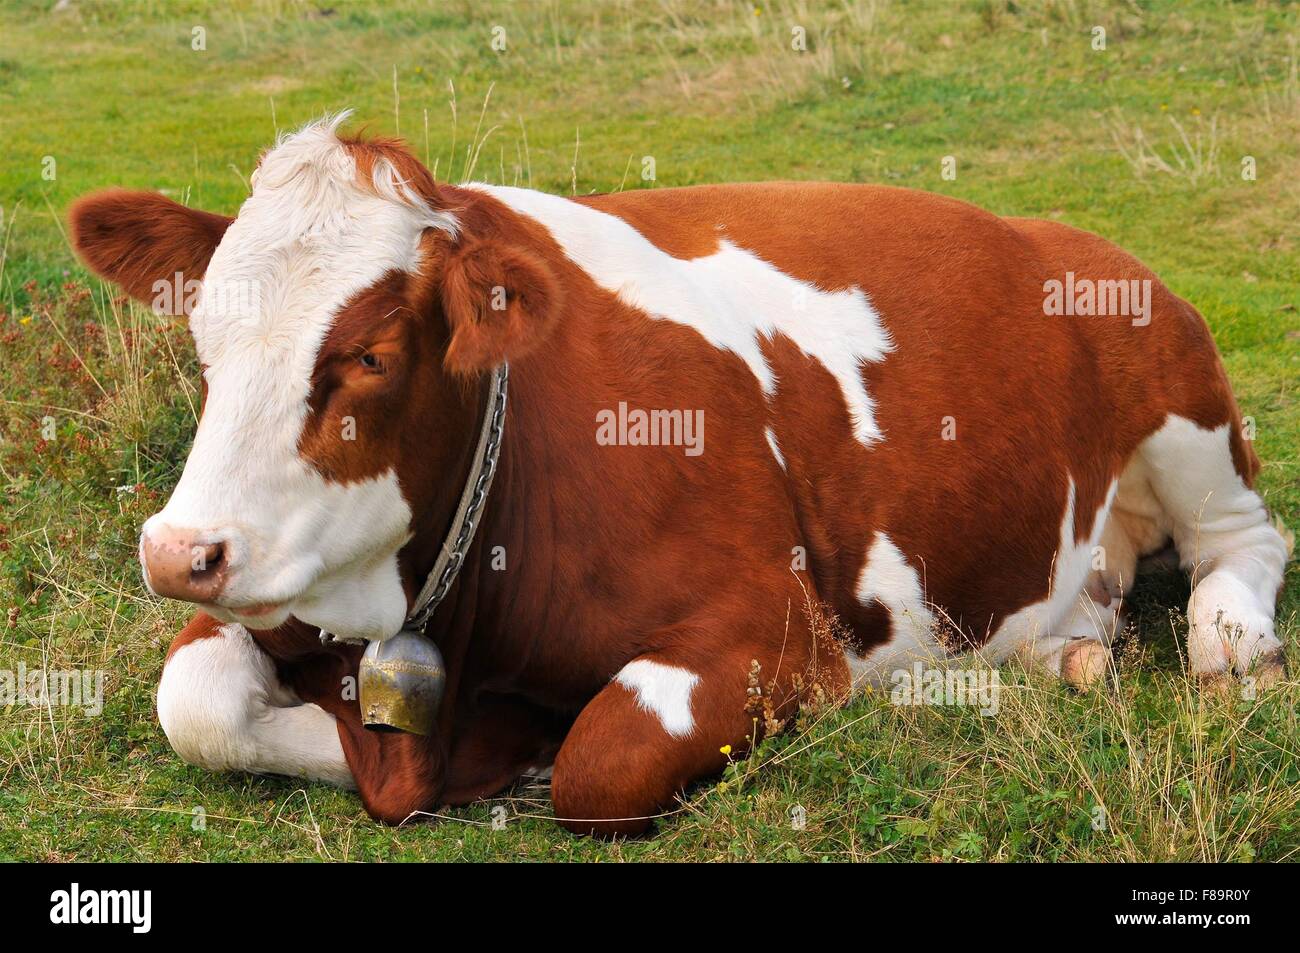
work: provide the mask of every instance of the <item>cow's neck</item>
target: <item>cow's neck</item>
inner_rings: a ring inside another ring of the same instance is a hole
[[[463,480],[460,494],[433,563],[416,595],[403,628],[418,632],[423,631],[441,603],[446,598],[464,566],[482,520],[496,471],[501,448],[508,393],[508,365],[503,363],[488,376],[487,387],[466,474]]]
[[[492,552],[500,545],[501,514],[509,510],[505,503],[513,494],[512,480],[502,474],[510,456],[511,434],[510,413],[503,413],[499,452],[495,455],[493,479],[476,517],[475,532],[462,566],[429,615],[423,632],[438,645],[444,657],[448,676],[447,691],[454,708],[456,696],[465,690],[466,658],[472,648],[484,641],[479,613],[483,605],[498,598],[505,573],[491,571]],[[437,502],[412,541],[414,575],[407,581],[412,593],[412,612],[416,611],[420,588],[431,579],[435,581],[441,547],[454,543],[456,518],[466,487],[473,487],[478,469],[480,434],[492,411],[492,389],[500,384],[495,373],[489,373],[456,413],[461,451],[446,473],[454,478],[437,480]],[[508,399],[502,411],[512,411]]]
[[[434,620],[430,632],[442,647],[451,676],[466,672],[482,689],[522,693],[540,703],[564,707],[591,688],[587,682],[609,667],[598,655],[618,641],[605,631],[577,631],[577,625],[590,626],[593,620],[580,618],[583,599],[593,598],[578,582],[600,574],[609,546],[597,537],[620,522],[619,507],[637,496],[627,468],[616,464],[615,452],[596,446],[596,412],[619,403],[615,382],[626,375],[605,376],[592,367],[588,349],[567,346],[589,331],[581,327],[582,307],[577,307],[571,328],[549,341],[545,349],[511,365],[508,409],[497,473],[469,561]]]
[[[431,384],[438,390],[438,403],[447,410],[436,422],[412,421],[413,431],[423,435],[428,449],[419,465],[412,468],[411,478],[421,482],[429,497],[423,506],[416,507],[417,517],[412,526],[413,536],[402,552],[403,577],[410,601],[409,612],[419,610],[422,591],[438,566],[440,553],[454,527],[466,485],[475,478],[479,437],[492,380],[490,375],[471,387],[448,377],[440,370]],[[463,567],[446,596],[427,618],[426,633],[437,638],[455,612],[444,603],[455,600]],[[476,518],[480,526],[483,518],[481,514]]]

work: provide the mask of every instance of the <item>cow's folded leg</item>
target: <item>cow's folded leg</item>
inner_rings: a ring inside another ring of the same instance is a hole
[[[450,805],[461,805],[496,794],[530,773],[536,776],[548,775],[571,719],[546,710],[517,697],[485,693],[457,710],[454,736],[442,800]]]
[[[434,812],[440,803],[446,774],[442,739],[437,735],[421,736],[399,731],[375,731],[362,727],[359,708],[354,704],[338,716],[338,732],[346,759],[362,802],[370,816],[385,823],[398,824]]]
[[[200,612],[173,641],[160,681],[157,703],[160,723],[173,748],[185,761],[211,769],[301,777],[353,788],[354,783],[333,716],[315,704],[305,703],[279,680],[273,660],[260,649],[247,630],[236,624],[224,624]]]
[[[558,822],[573,832],[606,836],[640,834],[673,803],[674,797],[692,781],[718,773],[725,766],[728,751],[741,752],[754,732],[753,716],[746,709],[751,653],[711,658],[704,665],[692,664],[669,653],[651,653],[628,663],[580,713],[556,757],[552,781],[552,798]]]
[[[172,643],[157,696],[160,721],[174,749],[184,760],[210,769],[302,777],[357,789],[369,814],[382,821],[398,824],[416,812],[435,809],[443,782],[442,741],[436,736],[425,738],[404,733],[379,733],[362,728],[357,702],[344,700],[339,678],[303,679],[303,696],[282,682],[275,663],[243,626],[222,623],[200,612]],[[340,670],[355,673],[354,661]]]
[[[1078,597],[1065,618],[1053,626],[1050,633],[1033,639],[1026,643],[1022,654],[1028,662],[1060,676],[1063,681],[1074,688],[1085,689],[1101,681],[1112,669],[1111,643],[1124,624],[1120,598],[1116,597],[1109,606],[1102,606],[1086,589]]]

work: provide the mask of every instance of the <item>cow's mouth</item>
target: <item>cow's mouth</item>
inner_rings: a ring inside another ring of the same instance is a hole
[[[247,627],[260,629],[273,628],[283,623],[290,615],[290,604],[286,602],[268,603],[251,604],[243,606],[218,606],[208,607],[211,614],[218,617],[227,616],[231,620]]]
[[[244,607],[232,607],[232,611],[248,617],[258,617],[267,615],[276,611],[284,607],[282,603],[262,603]]]

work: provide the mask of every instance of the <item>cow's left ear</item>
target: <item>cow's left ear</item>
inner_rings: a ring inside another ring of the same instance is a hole
[[[545,337],[559,314],[562,293],[558,281],[545,260],[524,248],[493,240],[472,241],[453,252],[445,267],[442,286],[442,303],[452,335],[445,359],[448,369],[458,373],[470,373],[493,368],[504,360],[517,360],[532,351]]]

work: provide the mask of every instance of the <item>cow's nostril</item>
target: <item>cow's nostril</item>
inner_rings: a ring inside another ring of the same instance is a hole
[[[203,545],[196,545],[192,547],[191,577],[197,582],[215,577],[224,566],[225,554],[225,548],[222,542]]]
[[[147,533],[142,540],[141,550],[147,581],[157,595],[194,602],[207,603],[215,601],[225,587],[229,570],[230,549],[226,540],[207,543],[194,543],[194,533],[188,530],[163,527]]]

